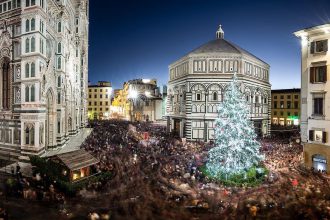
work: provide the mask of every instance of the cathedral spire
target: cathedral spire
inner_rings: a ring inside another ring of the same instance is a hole
[[[224,39],[224,31],[222,29],[222,25],[219,25],[219,28],[217,32],[216,33],[216,38],[219,39]]]

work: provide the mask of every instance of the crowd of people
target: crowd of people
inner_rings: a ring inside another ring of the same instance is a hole
[[[294,141],[289,141],[274,137],[260,140],[261,146],[261,151],[265,156],[264,164],[269,173],[264,183],[256,187],[227,187],[210,179],[202,173],[200,168],[207,160],[207,152],[215,144],[200,142],[190,142],[168,133],[164,126],[148,123],[135,123],[113,120],[111,121],[95,121],[91,123],[93,130],[81,147],[85,149],[102,162],[96,168],[100,171],[109,171],[113,173],[113,177],[104,185],[94,183],[79,192],[79,196],[66,201],[60,209],[65,210],[65,216],[86,217],[93,219],[107,218],[120,219],[239,219],[325,219],[330,217],[330,192],[328,179],[323,175],[297,169],[301,160],[302,146]]]

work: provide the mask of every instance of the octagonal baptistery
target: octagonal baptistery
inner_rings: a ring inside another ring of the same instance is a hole
[[[260,59],[236,45],[224,39],[224,33],[220,25],[219,29],[216,33],[216,39],[209,42],[199,47],[173,63],[169,67],[170,78],[168,84],[168,91],[166,111],[168,131],[174,132],[183,137],[189,140],[201,140],[206,141],[214,139],[214,127],[217,116],[217,110],[223,99],[223,95],[226,90],[228,84],[232,79],[234,73],[236,72],[241,89],[247,100],[251,118],[254,124],[256,132],[260,137],[269,135],[270,131],[270,122],[271,86],[269,82],[269,65]]]

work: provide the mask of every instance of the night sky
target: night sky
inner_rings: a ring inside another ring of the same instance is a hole
[[[110,81],[115,88],[121,88],[124,81],[136,78],[157,78],[160,86],[168,82],[168,65],[202,44],[215,39],[215,33],[220,23],[222,24],[226,39],[240,46],[270,64],[270,81],[273,89],[300,88],[300,41],[291,33],[304,28],[330,22],[330,0],[181,0],[90,0],[89,80],[93,83],[102,80]]]

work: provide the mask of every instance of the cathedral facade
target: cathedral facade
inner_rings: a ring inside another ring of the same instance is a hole
[[[0,0],[0,141],[0,158],[7,160],[15,160],[27,158],[28,155],[42,155],[47,149],[54,148],[64,145],[72,135],[77,134],[87,121],[87,103],[86,99],[88,83],[88,12],[89,4],[88,0]]]
[[[169,67],[169,77],[166,116],[168,131],[177,133],[180,137],[184,137],[190,140],[199,140],[208,141],[214,139],[214,132],[215,120],[218,116],[217,111],[218,107],[221,103],[228,84],[232,79],[234,73],[236,73],[239,81],[241,90],[245,97],[250,110],[250,115],[255,127],[256,133],[260,136],[267,136],[270,132],[270,120],[271,88],[269,81],[269,65],[260,59],[236,45],[224,39],[224,33],[220,25],[216,35],[216,39],[205,44],[194,50],[173,63]]]

